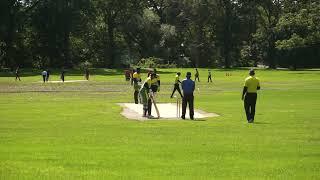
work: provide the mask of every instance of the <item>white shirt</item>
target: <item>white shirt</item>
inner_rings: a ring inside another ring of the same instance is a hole
[[[42,74],[44,76],[48,75],[47,74],[47,71],[43,71]]]

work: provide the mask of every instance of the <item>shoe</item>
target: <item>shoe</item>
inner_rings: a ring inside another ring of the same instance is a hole
[[[150,115],[146,117],[149,119],[154,119],[154,116]]]
[[[182,119],[185,119],[185,116],[181,116]]]
[[[173,98],[171,95],[170,98]]]
[[[253,123],[253,120],[251,119],[247,121],[249,122],[247,123]]]

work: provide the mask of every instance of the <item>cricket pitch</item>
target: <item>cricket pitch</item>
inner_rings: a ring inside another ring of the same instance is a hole
[[[156,120],[154,119],[150,119],[143,117],[142,116],[143,111],[142,104],[126,103],[119,103],[119,104],[123,109],[121,113],[123,116],[129,119],[144,121],[145,120]],[[175,103],[157,103],[157,104],[160,114],[160,120],[182,120],[180,117],[177,117],[177,107]],[[205,112],[195,108],[194,113],[194,118],[197,119],[201,119],[211,117],[215,117],[219,116],[218,114]],[[156,117],[156,114],[154,106],[152,106],[152,115]],[[189,119],[189,111],[187,107],[186,115],[186,119]],[[159,120],[159,119],[155,119],[158,120]]]

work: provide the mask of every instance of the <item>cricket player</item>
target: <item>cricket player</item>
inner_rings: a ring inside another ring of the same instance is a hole
[[[132,76],[134,88],[134,98],[135,104],[138,104],[138,98],[140,87],[139,83],[142,81],[141,78],[140,71],[142,70],[139,68],[137,68],[135,73]]]
[[[196,67],[195,71],[196,70],[195,76],[195,80],[196,82],[198,78],[198,82],[200,82],[198,69]]]
[[[178,72],[175,77],[175,79],[174,88],[170,98],[173,98],[173,96],[176,90],[178,91],[182,99],[183,97],[183,96],[181,92],[180,87],[181,81],[179,79],[181,74],[182,73]]]
[[[153,74],[155,74],[155,78],[152,79],[152,81],[151,88],[154,93],[155,94],[160,91],[160,77],[157,73],[157,71],[155,68],[152,73],[151,72],[151,76]]]
[[[209,68],[208,73],[208,83],[210,79],[210,82],[212,82],[212,78],[211,71]]]
[[[152,102],[150,96],[153,96],[153,92],[151,88],[152,84],[152,80],[156,79],[156,74],[154,73],[152,73],[144,82],[140,89],[139,93],[140,95],[141,101],[143,105],[143,117],[145,117],[152,118],[151,113]]]
[[[182,108],[182,114],[181,118],[184,119],[185,119],[186,109],[188,103],[189,105],[190,119],[193,120],[194,118],[194,98],[193,93],[195,89],[195,83],[192,79],[191,81],[191,72],[187,72],[186,79],[183,80],[181,84],[182,86],[183,93]]]
[[[249,74],[250,76],[245,79],[245,82],[242,95],[242,100],[244,100],[244,106],[248,123],[253,123],[254,121],[255,112],[257,97],[257,90],[260,90],[260,84],[259,79],[255,77],[255,72],[252,68],[249,72]]]
[[[15,72],[15,78],[16,82],[17,80],[21,81],[20,77],[19,73],[20,74],[19,68],[18,66]]]

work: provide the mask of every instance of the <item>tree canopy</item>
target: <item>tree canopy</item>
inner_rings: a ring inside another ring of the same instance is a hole
[[[147,58],[157,59],[158,63],[165,64],[172,64],[182,67],[213,67],[254,66],[261,64],[268,65],[272,68],[279,66],[296,68],[301,67],[320,67],[320,2],[316,0],[204,0],[182,0],[178,1],[168,0],[127,0],[123,1],[115,0],[1,0],[0,5],[0,66],[13,68],[18,66],[39,68],[52,67],[75,67],[87,62],[96,67],[120,67],[138,63]]]

